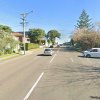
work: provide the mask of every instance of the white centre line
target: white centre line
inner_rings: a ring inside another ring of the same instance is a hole
[[[51,60],[50,63],[52,62],[56,55],[56,53]]]
[[[72,58],[71,57],[71,61],[74,62]]]
[[[38,56],[33,59],[36,59],[40,57],[41,56]]]
[[[43,72],[35,83],[28,93],[23,100],[27,100],[30,95],[38,83],[42,77],[44,73],[45,72]]]
[[[57,54],[59,51],[58,49]]]

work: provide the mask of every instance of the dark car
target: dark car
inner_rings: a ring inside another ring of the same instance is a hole
[[[53,48],[53,45],[50,45],[50,48]]]
[[[60,45],[57,45],[57,47],[60,47]]]

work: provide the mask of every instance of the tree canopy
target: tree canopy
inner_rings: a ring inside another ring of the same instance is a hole
[[[0,48],[3,52],[4,53],[7,48],[8,50],[8,48],[12,50],[13,49],[17,46],[15,45],[18,44],[18,41],[14,40],[13,38],[9,33],[5,32],[6,33],[0,33]]]
[[[5,32],[11,33],[12,31],[12,29],[8,26],[6,26],[0,25],[0,30],[4,31]]]
[[[77,25],[74,27],[79,28],[90,28],[90,30],[93,26],[92,22],[91,24],[91,18],[90,20],[89,16],[84,9],[83,10],[79,18],[79,20],[77,20]]]
[[[55,37],[60,38],[61,34],[56,30],[50,30],[47,34],[47,36],[51,41],[53,45],[55,42],[55,38],[57,38]]]
[[[37,42],[37,41],[41,40],[41,38],[45,37],[45,31],[41,29],[37,29],[33,28],[35,29],[29,29],[29,36],[32,41],[33,39],[33,42]]]
[[[100,45],[99,41],[100,39],[100,35],[99,33],[98,35],[96,30],[88,30],[85,28],[81,28],[83,29],[78,29],[74,31],[73,32],[72,38],[77,47],[81,48],[82,50],[86,50],[91,48],[94,47],[98,47]]]

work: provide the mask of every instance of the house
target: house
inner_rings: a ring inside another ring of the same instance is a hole
[[[18,49],[20,49],[20,45],[18,44],[16,44],[16,46],[13,50],[16,52],[18,52]],[[7,33],[8,34],[7,37],[10,36],[8,37],[12,37],[12,34],[10,34],[1,30],[0,29],[0,34],[3,34]],[[5,49],[10,49],[11,48],[10,43],[7,43],[3,46],[5,46]],[[14,37],[13,36],[14,40],[18,41],[20,39],[18,37]],[[2,47],[0,49],[1,50],[3,51]]]
[[[20,33],[16,32],[15,32],[11,34],[15,40],[17,40],[21,42],[19,43],[24,43],[24,35]],[[25,36],[25,43],[30,43],[30,38],[27,37],[29,36]],[[21,46],[21,45],[17,46],[16,45],[15,51],[17,52],[19,48],[20,50]]]
[[[20,33],[14,32],[16,33],[12,33],[12,37],[13,35],[15,39],[18,38],[18,40],[22,43],[24,43],[24,35]],[[30,43],[30,38],[27,37],[29,36],[25,36],[25,43]]]

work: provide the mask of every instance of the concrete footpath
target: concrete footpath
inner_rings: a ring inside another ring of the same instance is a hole
[[[16,57],[14,58],[19,57],[22,55],[23,56],[24,55],[24,51],[20,51],[22,52],[19,54],[15,54],[11,55],[13,54],[5,56],[0,58],[0,62],[3,62],[1,61],[8,59]],[[25,51],[25,55],[31,54],[39,51],[45,49],[43,48],[40,48],[36,49]]]

